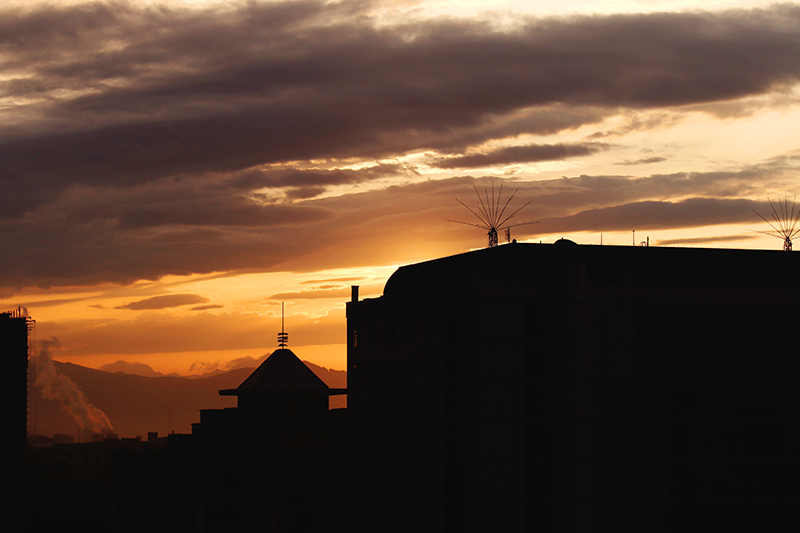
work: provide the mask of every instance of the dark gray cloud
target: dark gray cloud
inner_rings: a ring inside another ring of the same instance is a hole
[[[636,202],[615,206],[582,211],[571,216],[544,220],[537,229],[547,233],[593,231],[613,231],[684,228],[754,221],[753,209],[760,204],[750,200],[738,199],[692,198],[687,200],[674,202],[664,201],[650,201]]]
[[[709,237],[683,238],[675,239],[659,239],[655,244],[666,246],[700,246],[710,244],[715,244],[750,240],[759,238],[758,236],[753,234],[745,235],[732,235]]]
[[[598,132],[600,138],[671,121],[673,106],[721,104],[740,97],[764,94],[800,80],[800,6],[784,4],[760,10],[519,19],[510,30],[483,20],[434,19],[379,25],[371,14],[371,1],[305,1],[270,3],[253,2],[199,9],[137,6],[127,2],[91,3],[67,7],[43,5],[26,9],[0,9],[0,92],[3,132],[0,138],[0,252],[15,259],[0,264],[4,294],[22,286],[74,285],[156,279],[164,275],[292,268],[306,270],[412,257],[425,244],[447,253],[467,242],[468,230],[441,224],[461,211],[452,198],[471,195],[472,176],[327,198],[325,191],[390,178],[419,177],[413,165],[396,162],[410,153],[434,152],[443,168],[550,160],[595,153],[610,145],[587,143],[518,146],[480,153],[488,141],[572,130],[625,111],[634,118],[614,132]],[[738,200],[798,165],[790,156],[767,169],[756,165],[743,170],[646,176],[585,176],[520,184],[520,197],[532,200],[531,216],[554,228],[603,227],[605,214],[592,210],[619,209],[632,221],[646,207],[654,209],[652,219],[675,224],[669,212],[710,206],[684,198]],[[731,203],[724,205],[730,220],[739,216]]]
[[[302,217],[290,223],[267,226],[250,225],[154,224],[121,225],[115,218],[108,218],[93,204],[91,217],[85,214],[87,202],[78,202],[83,210],[77,215],[72,204],[62,203],[52,211],[40,211],[37,216],[3,222],[3,245],[15,251],[15,261],[0,262],[0,274],[6,287],[94,284],[104,282],[128,283],[141,279],[157,279],[166,273],[181,275],[214,272],[289,270],[302,271],[408,261],[456,253],[469,246],[482,245],[485,235],[477,230],[446,222],[450,220],[466,220],[470,215],[455,199],[477,206],[473,184],[483,191],[492,181],[464,176],[304,201],[300,208],[328,214],[314,222]],[[673,227],[666,204],[676,198],[710,198],[737,200],[748,196],[758,198],[763,189],[781,189],[800,166],[790,155],[759,165],[728,171],[675,173],[646,176],[581,176],[535,181],[503,179],[504,195],[519,187],[510,209],[532,202],[514,220],[541,222],[537,225],[515,229],[517,239],[568,231],[612,231],[605,219],[616,216],[614,210],[590,215],[591,210],[636,206],[636,213],[627,213],[620,224],[644,228],[643,222]],[[702,210],[709,206],[701,202],[683,205],[686,225],[715,222]],[[728,211],[728,222],[753,221],[755,230],[761,221],[741,203],[738,211]],[[748,207],[769,214],[766,198]],[[124,195],[112,195],[114,203],[133,202]],[[649,220],[645,210],[654,209]]]
[[[151,310],[173,308],[188,305],[209,302],[209,299],[196,294],[170,294],[166,295],[157,296],[117,306],[118,309],[143,310]]]
[[[190,309],[193,311],[203,311],[213,309],[219,309],[224,308],[224,306],[219,304],[207,304],[209,305],[204,305],[193,307]]]
[[[653,156],[651,157],[643,158],[635,160],[628,160],[622,161],[615,163],[616,165],[627,166],[632,166],[646,164],[651,164],[666,161],[667,159],[666,157],[658,156]]]
[[[549,145],[543,145],[537,144],[505,147],[479,153],[473,153],[452,157],[438,158],[433,163],[434,167],[451,169],[458,168],[473,168],[520,163],[525,163],[560,160],[572,157],[590,155],[610,148],[606,143],[561,143]]]
[[[427,20],[412,25],[376,26],[369,17],[341,17],[342,9],[358,12],[362,2],[245,3],[233,9],[136,8],[126,2],[2,12],[6,70],[16,77],[2,88],[7,94],[42,99],[11,116],[12,129],[0,147],[0,167],[7,179],[44,180],[57,190],[71,183],[130,185],[173,174],[244,169],[258,164],[326,158],[387,156],[423,148],[453,149],[462,131],[480,125],[488,127],[506,115],[524,108],[564,103],[606,107],[656,107],[709,102],[762,93],[778,85],[798,80],[800,69],[800,7],[784,4],[765,10],[531,19],[512,30],[498,30],[481,21]],[[77,96],[52,98],[67,89],[74,90]],[[538,132],[535,120],[527,122],[528,132]]]
[[[350,295],[350,288],[338,288],[334,289],[307,290],[291,292],[279,293],[271,295],[268,299],[275,300],[286,300],[309,299],[332,298],[342,299]]]
[[[360,281],[366,279],[366,278],[362,276],[356,277],[346,277],[326,279],[317,279],[300,281],[299,284],[309,284],[330,283],[347,284],[354,281]]]

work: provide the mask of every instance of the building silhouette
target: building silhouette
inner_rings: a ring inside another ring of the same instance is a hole
[[[409,531],[788,531],[796,527],[796,511],[800,506],[800,361],[797,342],[800,325],[800,287],[792,280],[800,265],[800,254],[767,251],[578,245],[563,238],[554,244],[509,244],[399,268],[387,282],[382,297],[358,300],[357,289],[347,307],[348,348],[349,532]]]
[[[281,345],[237,389],[221,390],[219,394],[238,397],[238,407],[202,410],[200,422],[193,425],[191,435],[170,435],[165,445],[149,450],[122,450],[114,456],[114,483],[115,487],[114,524],[116,531],[153,531],[256,532],[341,532],[343,525],[345,462],[345,411],[341,409],[328,410],[329,396],[345,392],[331,389],[285,346],[286,337],[283,333]]]
[[[0,439],[4,452],[9,450],[24,451],[28,426],[28,402],[29,334],[35,321],[23,314],[20,309],[0,313],[0,410],[2,418],[0,425]]]
[[[465,532],[478,531],[627,532],[794,531],[800,500],[800,361],[797,344],[800,322],[800,289],[791,280],[800,265],[799,254],[767,251],[578,245],[563,239],[553,244],[509,244],[401,267],[388,279],[381,297],[359,300],[357,286],[347,307],[348,409],[329,409],[329,396],[346,392],[330,389],[289,349],[282,331],[278,348],[237,388],[219,391],[238,400],[237,408],[203,410],[190,435],[66,445],[36,462],[37,493],[64,499],[37,523],[43,531],[59,525],[67,509],[82,530],[141,531]],[[104,513],[81,523],[79,515],[99,508]]]
[[[0,450],[5,461],[4,468],[4,478],[10,486],[24,486],[25,476],[25,455],[29,418],[28,390],[29,370],[29,340],[34,321],[23,313],[22,309],[0,313]],[[24,527],[24,490],[13,490],[3,498],[2,511],[9,521]]]

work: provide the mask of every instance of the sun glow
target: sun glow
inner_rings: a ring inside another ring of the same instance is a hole
[[[345,309],[352,285],[360,285],[362,297],[378,296],[396,267],[484,246],[486,235],[446,222],[460,215],[457,201],[493,180],[521,190],[525,218],[542,223],[512,232],[521,241],[552,242],[562,236],[586,244],[696,246],[780,249],[751,209],[798,190],[800,97],[789,6],[757,1],[717,0],[698,4],[687,0],[463,1],[308,2],[286,23],[263,5],[263,34],[247,1],[147,0],[98,4],[81,1],[33,2],[12,0],[2,5],[13,33],[0,79],[5,93],[0,111],[7,126],[1,147],[9,184],[3,195],[5,249],[7,262],[1,296],[7,308],[27,307],[41,339],[59,339],[57,359],[94,367],[120,360],[144,362],[159,372],[197,373],[272,351],[284,302],[290,345],[318,364],[343,369]],[[43,31],[24,17],[37,11],[55,17],[77,17],[69,32]],[[634,38],[656,21],[660,29],[658,46],[618,40],[623,25]],[[706,48],[685,29],[709,23],[726,37]],[[534,18],[551,20],[533,37],[522,30]],[[772,51],[769,62],[746,62],[760,46]],[[623,211],[639,223],[623,231],[614,215]],[[763,17],[749,16],[730,8],[762,8]],[[701,211],[712,199],[727,217]],[[685,221],[666,210],[682,207]],[[91,5],[68,13],[57,7]],[[546,34],[548,45],[538,47],[538,33]],[[700,60],[720,68],[697,69]],[[652,203],[666,211],[642,211]],[[563,69],[564,56],[576,67]]]

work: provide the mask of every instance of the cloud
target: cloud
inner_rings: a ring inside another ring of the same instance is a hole
[[[347,298],[350,294],[351,288],[338,288],[336,289],[308,290],[293,292],[278,293],[270,296],[269,299],[274,300],[285,300],[308,299],[333,298],[342,299]]]
[[[470,230],[446,224],[461,212],[453,197],[467,198],[477,177],[461,176],[427,182],[422,169],[431,161],[443,169],[553,160],[611,152],[621,145],[583,141],[552,143],[530,141],[531,136],[572,132],[610,117],[626,116],[627,123],[589,138],[608,137],[675,124],[684,109],[707,110],[745,98],[770,98],[800,80],[800,7],[788,3],[752,10],[531,18],[521,16],[510,26],[479,18],[391,19],[378,2],[305,0],[296,2],[250,2],[195,8],[139,5],[128,1],[0,10],[3,61],[0,72],[0,112],[5,130],[0,145],[0,253],[16,259],[0,264],[3,294],[25,287],[78,286],[214,272],[300,270],[394,262],[459,251],[472,242]],[[797,160],[728,169],[633,176],[586,175],[554,180],[539,176],[510,181],[532,205],[523,215],[549,222],[553,228],[603,225],[600,209],[655,209],[653,219],[663,219],[690,197],[743,198],[796,172]],[[622,164],[656,163],[654,158],[629,161],[620,157]]]
[[[116,362],[103,365],[98,369],[100,370],[108,372],[119,372],[147,377],[162,377],[166,375],[155,371],[148,365],[143,363],[118,360]]]
[[[190,309],[193,311],[201,311],[213,309],[219,309],[224,308],[224,306],[219,304],[210,304],[208,305],[204,305],[193,307]]]
[[[665,246],[683,245],[688,246],[711,244],[742,241],[756,239],[759,237],[755,235],[728,235],[726,236],[704,237],[672,239],[660,239],[654,244]]]
[[[27,99],[26,105],[10,115],[11,132],[0,147],[0,165],[7,177],[46,181],[55,191],[29,192],[28,202],[44,201],[70,183],[131,185],[170,175],[246,169],[261,164],[325,158],[381,157],[418,149],[456,146],[460,130],[492,123],[522,109],[563,103],[594,106],[644,108],[713,102],[761,93],[799,78],[800,8],[788,4],[754,11],[697,12],[529,19],[510,29],[495,28],[481,20],[432,19],[378,26],[367,16],[341,17],[342,9],[368,16],[370,4],[307,2],[256,3],[194,10],[140,7],[120,2],[3,11],[7,70],[13,75],[3,88],[8,95]],[[535,122],[528,122],[529,132],[537,132]]]
[[[305,280],[298,282],[301,284],[307,284],[330,283],[347,283],[355,281],[360,281],[366,278],[363,276],[355,276],[353,277],[344,277],[323,279]]]
[[[628,160],[622,161],[615,163],[616,165],[629,166],[645,164],[652,164],[668,160],[666,157],[658,156],[649,157],[635,160]]]
[[[198,295],[190,294],[171,294],[169,295],[157,296],[119,306],[115,307],[118,309],[143,310],[165,309],[200,303],[205,303],[210,301],[209,299]]]
[[[558,160],[572,157],[590,155],[599,151],[609,149],[608,145],[599,143],[578,143],[570,144],[561,143],[552,145],[529,145],[505,147],[480,153],[469,154],[455,157],[437,158],[432,165],[439,168],[472,168],[511,164]]]
[[[586,231],[614,231],[681,228],[749,222],[755,222],[753,209],[760,204],[750,200],[738,199],[691,198],[686,200],[676,202],[660,201],[635,202],[611,207],[587,210],[565,217],[543,220],[537,228],[546,233]]]
[[[111,355],[204,352],[223,350],[252,350],[258,354],[276,347],[276,335],[281,329],[280,311],[275,315],[260,315],[256,313],[213,313],[203,312],[177,316],[164,311],[146,311],[128,319],[109,319],[92,321],[72,320],[62,320],[58,324],[43,322],[36,324],[43,331],[57,331],[63,347],[60,352],[61,356],[79,364],[79,357],[85,355]],[[287,330],[293,346],[335,344],[345,344],[344,331],[341,327],[345,320],[344,306],[340,305],[329,310],[325,316],[290,315],[286,317]]]
[[[259,366],[270,354],[271,352],[259,357],[243,357],[237,358],[224,362],[218,361],[208,362],[198,361],[192,364],[189,368],[189,372],[199,372],[203,374],[215,372],[227,372],[238,369],[255,368]]]
[[[95,200],[78,191],[56,208],[2,224],[1,248],[14,251],[15,261],[0,263],[0,277],[6,287],[76,285],[110,282],[130,283],[143,279],[155,280],[166,274],[184,275],[217,272],[256,271],[284,271],[309,272],[324,269],[397,263],[456,253],[476,243],[474,230],[446,222],[471,216],[455,199],[470,203],[474,200],[473,184],[480,189],[491,186],[490,179],[460,176],[446,179],[412,182],[380,189],[357,191],[303,201],[302,208],[327,215],[315,221],[292,217],[293,205],[286,205],[286,223],[268,226],[248,225],[134,224],[122,225],[102,215],[102,199],[113,201],[121,209],[151,194],[128,200],[126,194],[108,193]],[[678,201],[694,197],[732,199],[759,197],[767,190],[785,190],[800,167],[800,160],[791,154],[754,165],[702,172],[680,172],[642,176],[618,175],[583,175],[534,181],[517,178],[503,178],[505,190],[519,189],[509,209],[532,202],[514,218],[520,222],[541,220],[540,224],[515,231],[516,238],[563,231],[545,220],[569,217],[583,211],[648,201]],[[577,217],[568,226],[578,232],[578,221],[586,221],[588,231],[596,228],[593,220]],[[765,202],[756,206],[760,213],[770,212]],[[85,214],[91,199],[92,215]],[[170,195],[163,193],[165,203]]]

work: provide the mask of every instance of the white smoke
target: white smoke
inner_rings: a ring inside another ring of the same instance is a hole
[[[61,349],[57,338],[51,336],[50,340],[42,340],[38,342],[37,365],[38,374],[34,384],[40,388],[42,397],[48,399],[54,399],[60,402],[63,410],[70,415],[81,428],[90,430],[95,433],[105,434],[113,430],[111,423],[103,411],[95,407],[73,381],[68,377],[58,372],[52,360],[52,352]]]

